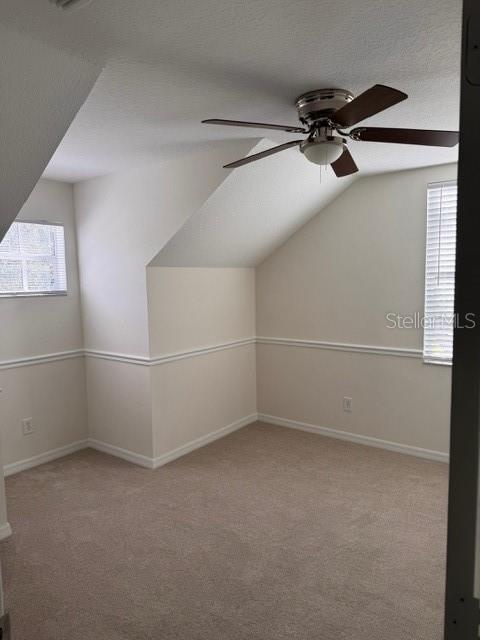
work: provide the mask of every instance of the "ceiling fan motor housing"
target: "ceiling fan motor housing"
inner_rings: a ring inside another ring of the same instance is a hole
[[[354,96],[351,92],[341,89],[320,89],[305,93],[298,97],[295,102],[299,118],[302,123],[310,126],[318,122],[324,121],[330,117],[333,113],[353,100]]]

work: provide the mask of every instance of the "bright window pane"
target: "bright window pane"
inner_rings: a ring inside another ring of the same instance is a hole
[[[26,266],[27,286],[29,291],[50,291],[54,290],[55,282],[55,274],[54,265],[46,261],[37,260],[35,261],[27,261]]]
[[[55,240],[54,236],[56,227],[49,225],[33,224],[29,223],[19,224],[19,241],[23,254],[34,255],[54,255],[55,249]]]
[[[0,290],[3,292],[12,292],[21,290],[23,286],[22,267],[22,262],[18,260],[2,259],[0,262]]]
[[[450,364],[452,359],[453,345],[456,236],[457,194],[457,182],[445,182],[428,185],[427,206],[427,231],[426,254],[425,299],[424,360],[433,363]]]
[[[0,244],[0,295],[6,296],[19,295],[35,295],[65,293],[67,289],[66,276],[64,232],[63,226],[40,223],[14,222]]]
[[[13,224],[7,232],[3,240],[0,244],[0,255],[4,254],[13,253],[17,253],[19,250],[19,240],[18,225]]]

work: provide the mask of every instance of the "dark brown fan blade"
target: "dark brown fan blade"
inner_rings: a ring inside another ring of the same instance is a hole
[[[377,84],[370,88],[334,113],[330,118],[338,125],[344,127],[349,127],[394,105],[402,101],[408,97],[405,93],[387,86]]]
[[[252,155],[231,163],[224,166],[224,168],[235,168],[249,163],[269,156],[275,154],[279,152],[300,144],[303,140],[295,140],[269,149],[265,151]]]
[[[343,177],[354,173],[358,171],[358,168],[354,160],[347,147],[344,145],[344,150],[341,156],[334,162],[331,165],[337,177]]]
[[[365,141],[393,143],[422,145],[448,147],[454,147],[459,141],[459,133],[455,131],[448,131],[409,129],[369,127],[359,127],[350,132],[354,139]]]
[[[201,123],[241,127],[260,128],[277,130],[289,132],[304,133],[308,132],[303,128],[295,126],[282,125],[274,124],[251,122],[229,120],[217,119],[208,119],[203,121]]]

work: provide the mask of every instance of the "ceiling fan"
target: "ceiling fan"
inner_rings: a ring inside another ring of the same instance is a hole
[[[309,161],[318,165],[331,165],[337,177],[347,176],[358,171],[358,167],[348,149],[346,137],[356,141],[380,142],[449,147],[453,147],[458,143],[459,135],[457,131],[447,131],[370,127],[357,127],[347,132],[343,130],[404,100],[408,97],[405,93],[390,87],[377,84],[355,98],[351,92],[340,89],[321,89],[308,92],[298,97],[295,103],[302,126],[289,126],[274,124],[217,119],[208,119],[201,122],[209,124],[271,129],[293,133],[309,134],[307,138],[294,140],[225,165],[225,168],[235,168],[293,147],[297,146]]]

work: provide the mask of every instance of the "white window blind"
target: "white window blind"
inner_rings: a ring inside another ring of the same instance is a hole
[[[65,294],[67,290],[66,273],[64,231],[63,226],[44,223],[14,222],[0,244],[0,296],[51,295]]]
[[[452,360],[453,344],[456,231],[457,195],[457,183],[453,181],[427,185],[427,230],[426,253],[424,340],[423,354],[425,362],[445,364],[450,364]]]

